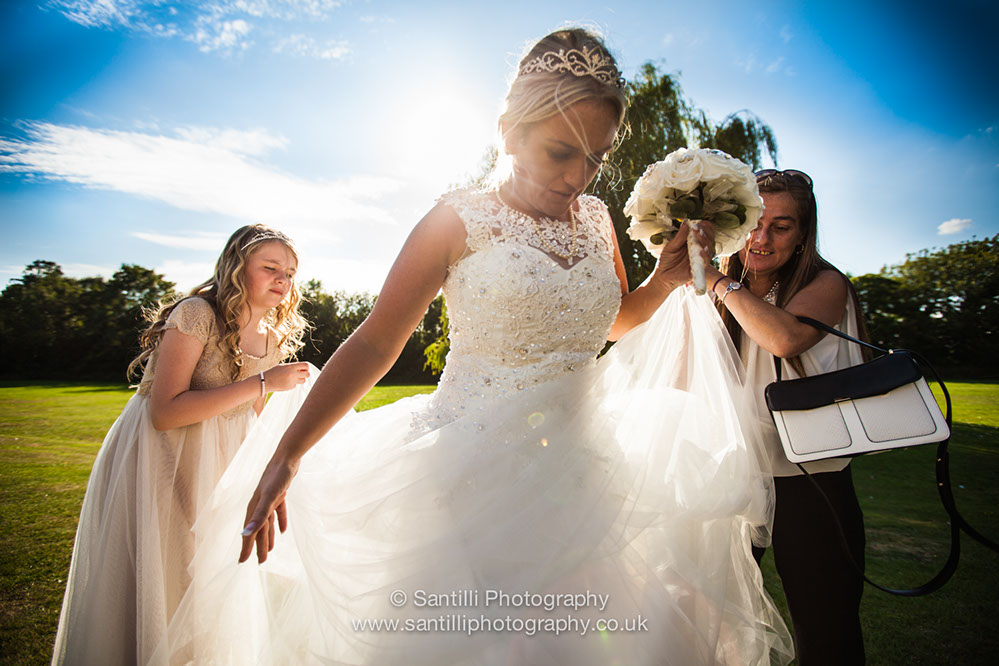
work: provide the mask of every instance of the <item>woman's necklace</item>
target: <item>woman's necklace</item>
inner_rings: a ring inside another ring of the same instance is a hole
[[[780,284],[779,280],[775,280],[775,281],[769,290],[764,297],[763,300],[768,303],[774,305],[776,304],[777,296],[777,292]]]
[[[579,247],[578,244],[577,223],[575,213],[570,205],[571,238],[569,244],[568,252],[564,252],[551,244],[545,239],[539,223],[537,219],[520,211],[509,204],[503,197],[500,192],[500,188],[496,188],[496,194],[499,202],[520,217],[531,221],[536,231],[538,239],[540,243],[546,251],[559,257],[564,260],[569,261],[578,254]],[[544,219],[555,222],[549,218]]]

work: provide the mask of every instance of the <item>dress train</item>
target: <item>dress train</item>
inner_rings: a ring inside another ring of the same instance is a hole
[[[276,445],[309,389],[275,394],[222,479],[196,526],[197,552],[191,568],[193,582],[155,658],[165,663],[376,664],[766,664],[791,660],[791,640],[764,587],[750,550],[752,539],[764,544],[772,510],[772,480],[758,441],[753,398],[743,389],[740,362],[709,299],[678,288],[651,320],[625,336],[596,363],[516,394],[487,400],[484,407],[436,428],[425,417],[434,396],[416,396],[341,420],[304,458],[287,497],[290,526],[264,564],[236,564],[246,504]]]

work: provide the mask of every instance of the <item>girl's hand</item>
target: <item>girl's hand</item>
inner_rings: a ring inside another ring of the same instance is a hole
[[[267,466],[247,507],[245,525],[242,535],[242,547],[239,559],[240,564],[248,560],[256,544],[258,563],[264,563],[275,542],[275,518],[282,533],[287,529],[287,517],[284,499],[292,480],[298,471],[299,461],[287,461],[275,455]]]
[[[264,376],[266,387],[268,391],[286,391],[304,383],[309,376],[308,362],[296,362],[278,365],[264,372]]]

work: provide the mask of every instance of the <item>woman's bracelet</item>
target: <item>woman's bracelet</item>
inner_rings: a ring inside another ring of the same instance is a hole
[[[727,286],[720,298],[721,303],[724,304],[726,297],[732,292],[742,289],[743,285],[739,282],[735,281],[731,281]]]
[[[264,373],[262,370],[259,374],[261,392],[260,397],[263,398],[266,396],[266,383]]]
[[[711,288],[711,292],[715,294],[715,289],[721,280],[725,279],[728,276],[722,275],[715,281]]]

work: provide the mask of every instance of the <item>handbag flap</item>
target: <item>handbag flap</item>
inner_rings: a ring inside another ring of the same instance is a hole
[[[772,411],[803,410],[818,408],[839,401],[885,394],[900,386],[917,381],[923,375],[910,355],[903,352],[892,352],[866,363],[815,376],[771,383],[765,388],[765,397],[768,408]]]

